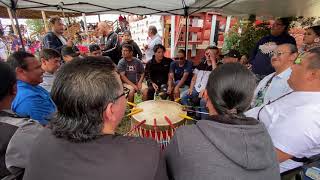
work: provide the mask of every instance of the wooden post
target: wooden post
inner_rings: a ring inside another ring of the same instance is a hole
[[[11,10],[10,8],[7,8],[8,14],[10,18],[12,27],[15,35],[18,35],[18,32],[14,23],[14,22]]]
[[[170,52],[171,54],[171,58],[174,58],[175,56],[175,16],[171,16],[171,45],[170,50],[171,48]]]
[[[209,42],[211,46],[213,45],[217,46],[217,44],[215,44],[215,40],[216,26],[217,15],[212,15],[211,31],[210,34],[210,40]]]
[[[25,46],[21,32],[19,24],[18,19],[16,12],[16,9],[14,9],[10,12],[12,12],[16,23],[17,28],[18,26],[17,31],[21,42],[22,48],[22,50],[25,51]]]
[[[227,16],[227,20],[226,24],[225,33],[227,33],[228,32],[230,28],[231,20],[232,16]]]
[[[189,20],[189,16],[185,16],[185,30],[186,28],[185,37],[185,45],[186,59],[188,56],[188,47],[189,33],[189,26],[188,22]]]
[[[88,34],[88,29],[87,24],[86,17],[85,13],[82,13],[84,23],[85,33],[87,36]]]
[[[45,32],[49,32],[49,28],[48,28],[46,16],[45,11],[41,11],[43,20],[44,22]]]

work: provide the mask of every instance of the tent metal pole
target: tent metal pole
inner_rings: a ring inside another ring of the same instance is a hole
[[[23,39],[20,28],[17,16],[16,15],[16,9],[14,8],[13,7],[12,11],[15,19],[18,32],[19,37],[22,45],[22,50],[25,51],[25,46],[23,40]]]
[[[98,15],[98,19],[100,23],[101,22],[101,18],[99,13]]]
[[[175,56],[175,27],[176,29],[175,24],[175,16],[171,16],[171,45],[170,43],[171,49],[170,47],[171,51],[170,51],[171,53],[171,58],[174,58]]]

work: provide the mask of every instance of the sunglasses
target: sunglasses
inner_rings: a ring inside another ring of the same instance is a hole
[[[284,54],[288,53],[292,53],[290,52],[275,52],[271,53],[272,58],[273,56],[278,57],[279,57]]]
[[[175,60],[184,60],[186,58],[180,57],[176,57]]]

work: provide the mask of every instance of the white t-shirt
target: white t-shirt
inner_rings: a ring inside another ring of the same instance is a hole
[[[43,75],[43,82],[39,84],[39,85],[45,89],[50,93],[52,88],[55,77],[55,74],[51,74],[47,72],[46,71]]]
[[[2,39],[0,37],[0,60],[6,60],[7,58],[6,50],[6,46]]]
[[[156,34],[153,38],[149,38],[148,41],[148,48],[145,53],[146,58],[146,62],[147,61],[151,60],[153,55],[154,55],[154,51],[153,50],[154,46],[158,44],[162,44],[162,40],[160,35]]]
[[[310,157],[320,153],[320,92],[294,92],[268,105],[260,107],[254,108],[245,113],[247,117],[253,117],[258,119],[258,114],[260,109],[262,109],[259,115],[259,119],[264,123],[271,137],[275,147],[280,150],[297,158]],[[290,160],[280,163],[280,171],[284,172],[302,165],[301,163]]]
[[[289,68],[277,75],[275,75],[275,73],[270,74],[260,81],[254,93],[254,97],[251,106],[254,107],[262,105],[260,104],[265,104],[278,98],[287,93],[292,91],[292,90],[288,84],[287,81],[288,80],[290,76],[292,71],[291,68]],[[268,83],[271,79],[271,81],[268,87],[266,87]],[[262,101],[263,99],[263,102],[259,102]],[[259,96],[264,96],[262,97]]]
[[[212,65],[209,65],[205,62],[200,64],[195,68],[193,73],[196,75],[197,75],[196,82],[194,87],[197,92],[200,92],[205,89],[208,81],[209,76],[212,71],[213,70]]]

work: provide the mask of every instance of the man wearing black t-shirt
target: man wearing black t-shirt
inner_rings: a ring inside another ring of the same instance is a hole
[[[172,59],[164,57],[165,49],[166,48],[162,45],[159,44],[154,46],[154,53],[155,53],[152,59],[146,64],[145,73],[145,77],[147,82],[148,88],[144,89],[143,92],[143,100],[151,100],[154,98],[154,94],[160,90],[161,85],[168,85],[169,73],[170,69],[170,65],[172,61]]]

